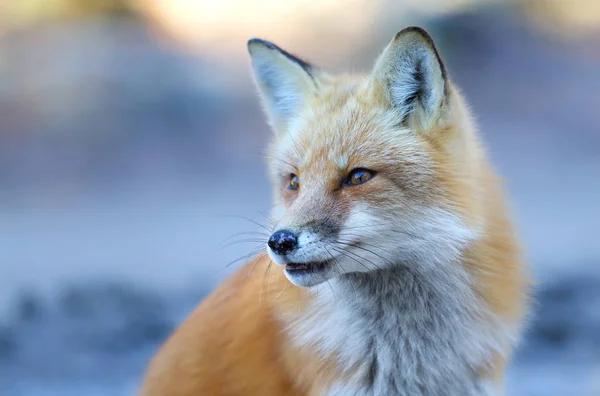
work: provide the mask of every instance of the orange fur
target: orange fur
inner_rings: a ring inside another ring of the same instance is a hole
[[[389,100],[378,79],[360,76],[333,77],[316,70],[313,76],[317,87],[306,88],[303,116],[291,123],[283,119],[276,119],[277,109],[267,108],[277,135],[271,147],[274,159],[270,165],[275,191],[275,201],[284,208],[289,224],[305,224],[325,218],[342,224],[357,203],[385,209],[391,197],[395,197],[395,204],[410,210],[410,203],[439,206],[456,214],[481,236],[461,252],[461,264],[472,281],[473,290],[490,316],[479,318],[483,322],[493,316],[516,336],[527,312],[527,280],[513,226],[507,213],[499,181],[488,164],[465,105],[457,89],[448,81],[448,100],[445,113],[435,120],[412,118],[410,144],[419,148],[406,155],[406,146],[390,144],[389,129],[395,127],[389,118]],[[298,348],[288,331],[290,324],[305,319],[315,291],[295,286],[284,276],[284,267],[273,263],[265,256],[260,256],[243,267],[208,297],[175,332],[152,361],[141,391],[143,396],[240,395],[321,395],[335,383],[353,375],[353,368],[343,371],[336,360],[310,347]],[[475,370],[482,376],[501,385],[504,366],[514,344],[506,339],[489,360]],[[377,169],[379,176],[358,188],[337,188],[345,175],[356,166]],[[287,176],[293,172],[302,174],[301,192],[287,189]],[[299,73],[301,69],[285,64],[290,73]]]
[[[338,377],[334,365],[315,355],[300,353],[289,346],[282,332],[282,324],[276,317],[276,312],[282,309],[289,313],[300,315],[310,297],[304,290],[295,287],[275,268],[269,268],[270,262],[264,255],[246,264],[203,301],[165,344],[150,364],[149,373],[143,384],[141,394],[148,396],[214,395],[219,396],[250,395],[308,395],[315,386],[325,386]]]

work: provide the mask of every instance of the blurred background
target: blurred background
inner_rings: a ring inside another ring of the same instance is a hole
[[[220,281],[243,262],[233,260],[251,252],[257,244],[247,241],[221,250],[218,245],[237,232],[256,230],[270,207],[271,196],[262,154],[270,135],[252,85],[245,40],[251,37],[264,37],[330,71],[366,71],[393,35],[406,25],[423,25],[434,35],[454,81],[462,87],[477,116],[485,142],[513,198],[513,208],[536,282],[536,313],[526,337],[510,367],[507,386],[509,395],[600,395],[600,9],[598,0],[531,0],[497,2],[482,0],[251,0],[5,0],[0,3],[0,395],[134,395],[148,360],[180,320]]]

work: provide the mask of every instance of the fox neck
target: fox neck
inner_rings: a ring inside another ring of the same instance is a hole
[[[467,273],[455,264],[436,271],[422,271],[410,265],[398,265],[374,272],[349,274],[320,285],[310,292],[311,297],[305,309],[299,314],[285,317],[289,338],[297,350],[314,350],[319,358],[330,361],[339,372],[331,377],[344,378],[344,382],[330,381],[328,394],[343,395],[383,394],[416,395],[439,394],[484,395],[482,380],[476,371],[489,363],[496,352],[501,353],[502,337],[498,323],[494,323],[493,316],[483,307],[476,294],[471,288]]]

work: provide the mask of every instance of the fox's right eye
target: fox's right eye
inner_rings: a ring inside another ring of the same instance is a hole
[[[291,174],[290,181],[288,188],[291,190],[297,190],[299,187],[299,179],[297,175]]]

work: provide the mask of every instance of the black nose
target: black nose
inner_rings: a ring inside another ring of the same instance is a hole
[[[298,241],[296,235],[290,231],[286,230],[280,230],[273,233],[269,238],[268,242],[268,246],[277,254],[284,255],[290,252],[296,248]]]

